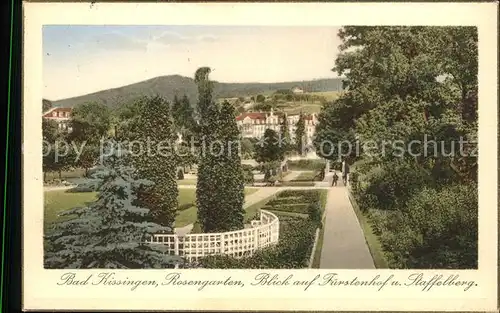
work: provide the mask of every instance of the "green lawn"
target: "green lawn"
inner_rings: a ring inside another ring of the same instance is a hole
[[[90,202],[95,201],[97,193],[68,193],[63,190],[57,190],[53,191],[48,191],[44,193],[44,201],[45,205],[44,216],[44,223],[47,225],[59,219],[57,215],[62,212],[71,208],[85,205]],[[180,211],[176,219],[176,226],[181,227],[196,221],[197,210],[195,206],[196,196],[196,190],[191,188],[179,188],[179,197],[178,195],[179,206],[186,204],[193,203],[192,207],[186,210]],[[245,188],[245,195],[249,195],[257,191],[259,188]]]
[[[197,209],[195,206],[196,194],[195,196],[196,189],[184,189],[180,188],[180,197],[179,204],[180,206],[182,201],[182,203],[193,203],[193,206],[190,208],[185,210],[179,211],[175,221],[175,227],[183,227],[187,225],[195,222],[197,218]],[[259,188],[245,188],[245,196],[249,195],[257,191]],[[246,217],[249,212],[244,216]]]
[[[69,209],[80,206],[83,206],[87,203],[95,201],[97,193],[93,192],[87,193],[67,193],[63,190],[56,190],[52,191],[44,192],[44,224],[47,225],[53,222],[58,219],[57,215],[62,212]]]
[[[179,185],[196,185],[197,181],[196,179],[184,179],[182,180],[178,180],[177,183]]]
[[[307,180],[314,181],[314,180],[316,176],[316,172],[312,171],[304,171],[306,172],[302,172],[292,181],[305,181]]]
[[[359,209],[356,202],[353,198],[349,192],[349,199],[353,207],[355,213],[359,221],[364,234],[365,239],[369,248],[371,254],[376,268],[389,268],[380,242],[378,237],[374,233],[372,227],[371,222],[367,216]]]
[[[73,169],[69,171],[62,171],[61,173],[61,177],[64,181],[64,179],[75,178],[83,178],[84,176],[84,171],[85,170],[77,168],[79,169]],[[46,176],[47,181],[50,181],[54,179],[59,179],[59,173],[57,172],[48,172],[47,171]]]

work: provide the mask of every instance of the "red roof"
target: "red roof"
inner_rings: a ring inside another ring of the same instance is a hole
[[[59,107],[54,107],[43,113],[43,116],[46,117],[52,117],[51,113],[52,114],[54,112],[67,112],[71,113],[72,109],[73,108]]]
[[[265,113],[255,112],[251,112],[249,113],[245,113],[240,115],[236,117],[236,120],[242,120],[248,117],[253,120],[258,120],[256,119],[264,120],[266,119],[266,115]]]

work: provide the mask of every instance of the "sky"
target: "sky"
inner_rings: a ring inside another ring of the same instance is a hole
[[[159,76],[176,74],[193,78],[196,69],[202,66],[212,67],[211,79],[223,82],[278,82],[338,77],[332,70],[340,42],[337,35],[338,28],[331,27],[223,26],[146,26],[44,25],[43,30],[43,98],[51,100],[58,100],[131,84]]]

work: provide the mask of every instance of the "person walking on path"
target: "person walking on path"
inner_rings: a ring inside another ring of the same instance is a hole
[[[339,177],[335,171],[334,174],[332,178],[332,187],[335,186],[337,186],[337,184]]]
[[[346,161],[345,158],[342,163],[342,178],[344,186],[347,186],[349,170],[349,166]]]

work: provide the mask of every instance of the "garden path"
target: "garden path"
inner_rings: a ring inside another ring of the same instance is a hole
[[[337,187],[331,187],[329,191],[325,210],[326,215],[324,225],[324,236],[320,262],[320,268],[331,269],[375,269],[374,263],[365,239],[363,232],[348,196],[348,189],[343,185],[340,179]]]
[[[295,179],[302,173],[308,171],[289,171],[291,172],[284,177],[283,176],[283,181],[291,181]]]

